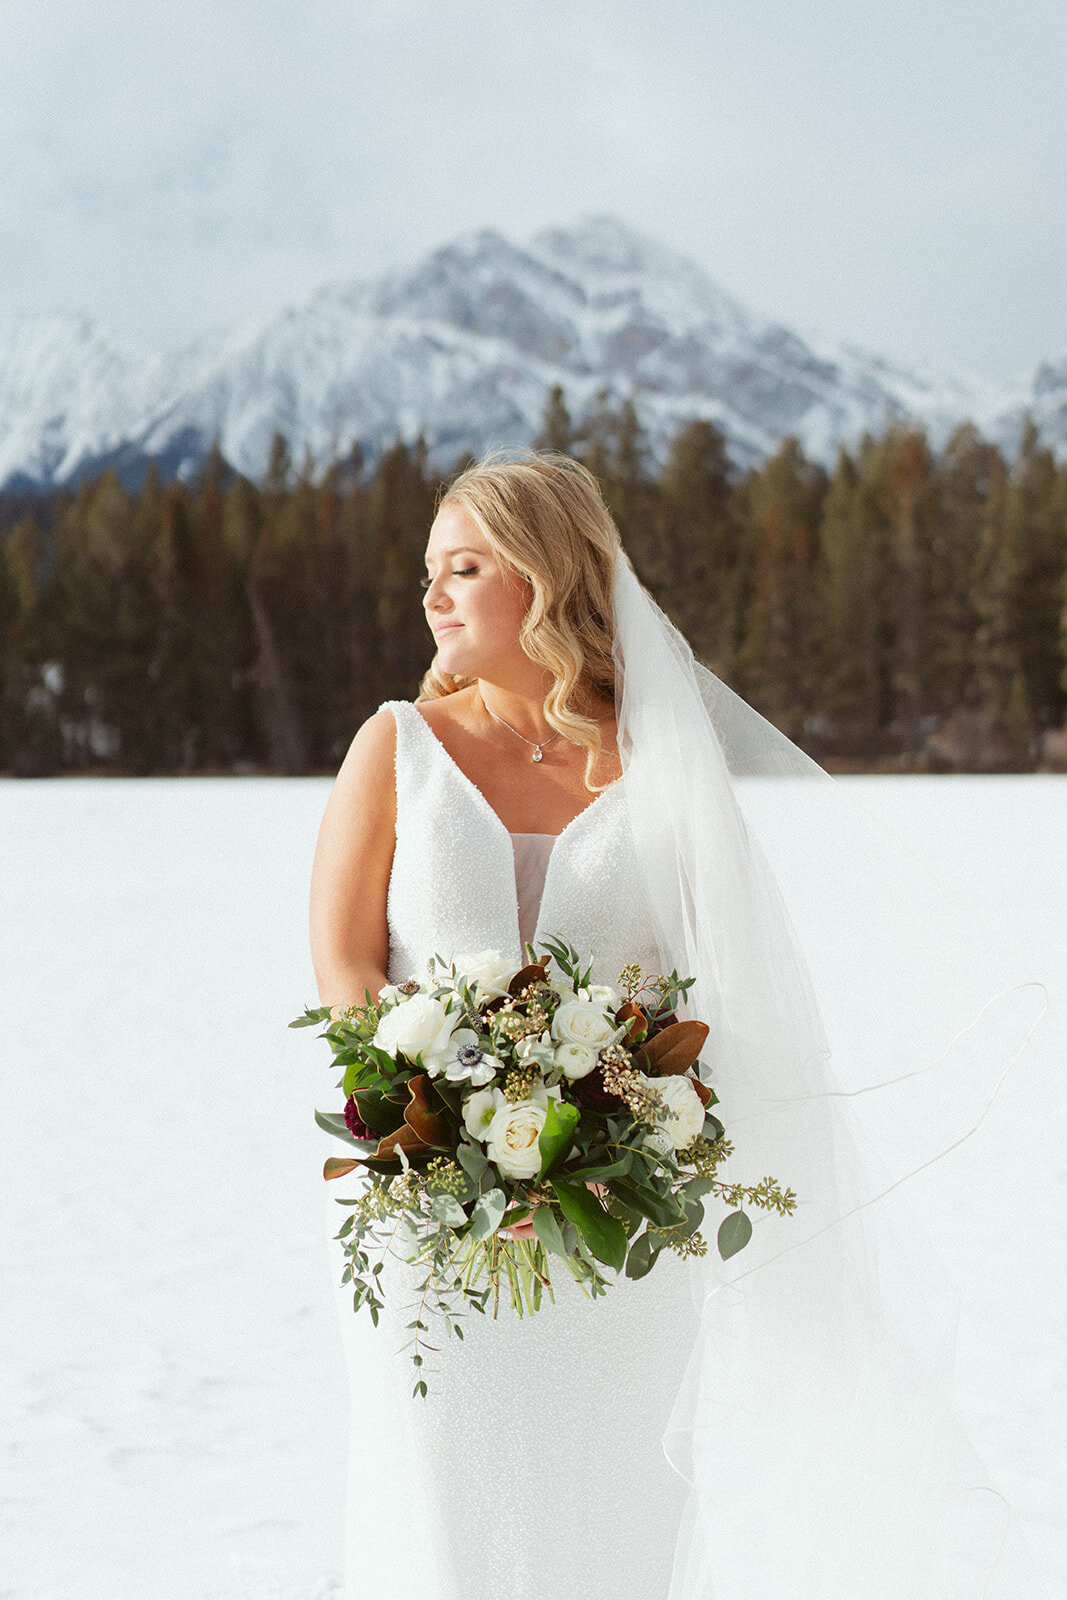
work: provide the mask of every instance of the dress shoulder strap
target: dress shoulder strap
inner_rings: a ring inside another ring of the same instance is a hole
[[[395,770],[398,805],[403,806],[408,799],[422,789],[434,754],[433,746],[436,742],[413,703],[405,700],[390,700],[382,703],[377,709],[392,711],[396,727],[396,745]]]

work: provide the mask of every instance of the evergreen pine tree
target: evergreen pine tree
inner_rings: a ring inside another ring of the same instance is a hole
[[[40,533],[35,517],[26,512],[0,542],[0,768],[19,776],[46,776],[62,771],[64,751],[57,701],[62,680],[60,663],[46,659],[46,602],[41,583],[42,557]]]
[[[685,425],[674,437],[658,481],[659,499],[655,547],[641,549],[642,576],[688,638],[698,656],[723,678],[730,676],[740,633],[737,530],[725,437],[713,422],[698,420]]]
[[[1067,706],[1063,685],[1064,658],[1061,652],[1060,623],[1067,566],[1067,504],[1064,499],[1063,478],[1050,451],[1040,445],[1036,427],[1028,417],[1018,453],[1010,473],[1006,508],[1007,534],[1013,549],[1014,580],[1011,601],[1012,630],[1023,676],[1030,726],[1035,729],[1062,723]]]
[[[845,757],[871,753],[877,747],[884,695],[880,614],[884,599],[883,565],[877,540],[864,515],[860,468],[851,454],[842,447],[828,485],[819,531],[818,592],[817,706],[825,719],[824,732],[830,750]]]
[[[905,754],[916,757],[923,747],[929,648],[928,633],[928,610],[932,517],[934,502],[933,462],[924,433],[919,429],[890,430],[882,444],[889,457],[891,490],[888,503],[895,586],[892,688],[894,695],[894,713]]]
[[[574,443],[574,434],[571,417],[565,402],[564,389],[559,385],[555,385],[549,391],[545,402],[540,430],[534,442],[534,449],[570,454]]]
[[[804,739],[813,709],[813,666],[817,627],[817,538],[826,482],[825,472],[805,459],[796,438],[789,437],[762,469],[751,475],[744,501],[746,524],[743,535],[751,551],[752,587],[745,612],[744,633],[738,663],[747,695],[763,714],[791,737]]]

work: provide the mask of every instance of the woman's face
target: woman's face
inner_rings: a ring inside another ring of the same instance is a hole
[[[518,640],[530,597],[530,586],[496,557],[468,513],[459,505],[445,505],[431,527],[426,553],[425,606],[427,619],[436,639],[439,668],[453,676],[490,679],[510,676],[517,666],[530,666]]]

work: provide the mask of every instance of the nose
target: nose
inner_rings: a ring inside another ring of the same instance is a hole
[[[451,605],[451,601],[444,586],[442,574],[438,574],[430,583],[424,594],[424,607],[427,611],[448,609]]]

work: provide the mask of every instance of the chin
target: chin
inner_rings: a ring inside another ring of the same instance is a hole
[[[455,678],[476,678],[480,675],[478,665],[472,662],[469,652],[459,649],[449,648],[447,642],[444,647],[438,649],[436,657],[437,666],[443,672]]]

